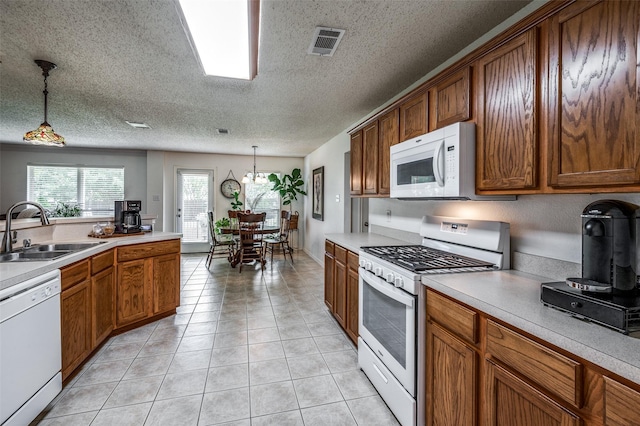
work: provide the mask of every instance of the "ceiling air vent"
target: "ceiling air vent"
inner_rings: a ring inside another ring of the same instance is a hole
[[[308,54],[323,56],[333,56],[334,53],[339,43],[345,32],[345,30],[323,27],[316,27],[311,44],[308,49]]]

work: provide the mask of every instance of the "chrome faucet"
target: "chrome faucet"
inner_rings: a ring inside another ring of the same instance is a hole
[[[6,216],[6,221],[5,230],[2,242],[2,246],[0,248],[0,252],[8,253],[12,251],[13,247],[13,240],[11,232],[12,214],[14,209],[22,205],[32,205],[40,210],[41,218],[41,222],[42,226],[48,225],[50,224],[43,206],[35,202],[27,201],[20,201],[11,206],[7,211]]]

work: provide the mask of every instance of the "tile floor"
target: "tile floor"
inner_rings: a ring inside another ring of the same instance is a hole
[[[295,264],[276,259],[262,274],[257,267],[244,267],[241,275],[223,259],[214,259],[209,270],[204,266],[204,255],[183,255],[181,272],[181,305],[174,315],[112,338],[92,357],[32,425],[48,426],[121,425],[231,425],[244,426],[279,425],[399,425],[363,373],[357,367],[357,354],[355,348],[333,320],[323,302],[323,272],[321,266],[299,250],[294,256]]]

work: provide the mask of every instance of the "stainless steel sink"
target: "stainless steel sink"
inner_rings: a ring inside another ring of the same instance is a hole
[[[43,252],[58,251],[77,251],[96,246],[102,242],[97,242],[95,243],[64,243],[41,245],[36,245],[26,249],[24,251],[32,252],[35,251]]]
[[[7,262],[49,261],[87,249],[106,242],[87,243],[64,243],[40,245],[35,245],[30,247],[12,251],[14,252],[8,253],[0,254],[0,263]]]

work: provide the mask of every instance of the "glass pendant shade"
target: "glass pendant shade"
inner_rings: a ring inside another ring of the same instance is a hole
[[[27,132],[23,137],[23,141],[29,143],[37,145],[41,145],[62,147],[65,146],[65,139],[60,135],[54,132],[51,126],[46,122],[44,122],[35,130]]]
[[[56,64],[43,60],[35,60],[35,63],[42,69],[42,73],[44,77],[44,122],[35,130],[27,132],[23,137],[23,141],[31,144],[40,145],[61,147],[65,146],[65,138],[55,132],[47,121],[47,98],[48,94],[47,85],[47,79],[49,72],[57,67]]]
[[[244,175],[242,179],[242,183],[250,183],[263,184],[268,183],[268,178],[266,174],[262,172],[256,172],[256,164],[255,153],[258,146],[252,146],[254,153],[254,159],[253,172],[248,172]]]

